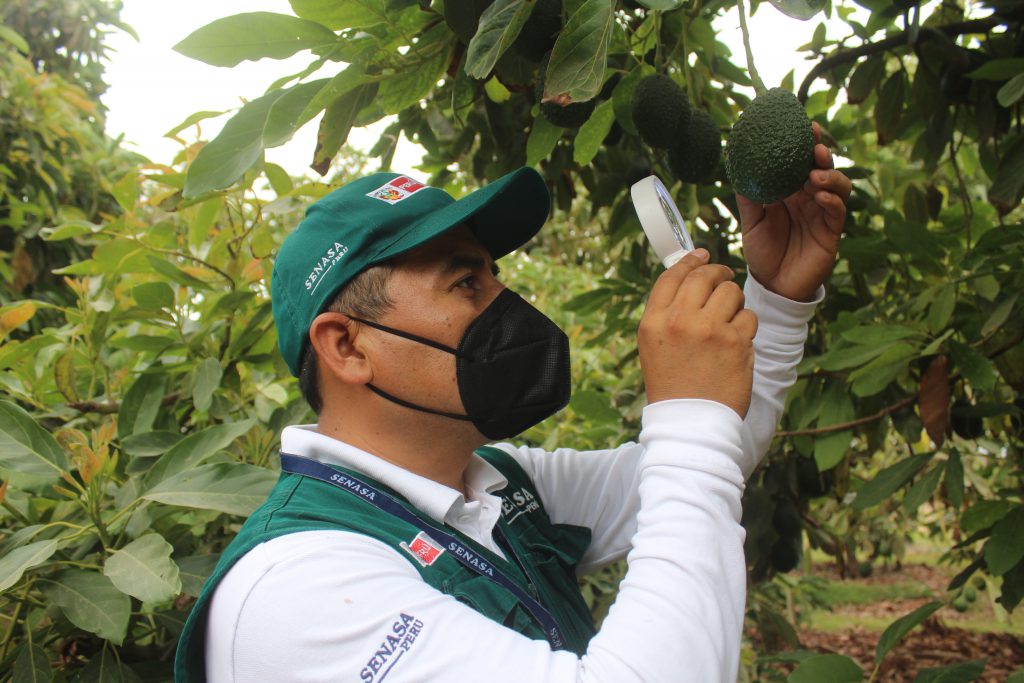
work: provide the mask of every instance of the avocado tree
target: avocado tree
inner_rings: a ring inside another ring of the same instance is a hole
[[[237,524],[271,483],[274,446],[280,427],[309,417],[274,348],[267,293],[269,258],[306,203],[328,190],[330,182],[296,182],[262,155],[320,117],[310,166],[323,174],[389,167],[401,135],[424,147],[423,173],[456,195],[526,163],[546,177],[557,209],[547,231],[503,271],[511,286],[534,291],[575,342],[575,393],[568,412],[524,434],[535,443],[600,447],[635,436],[644,399],[635,360],[635,325],[659,265],[648,248],[628,198],[631,183],[654,172],[668,184],[697,241],[717,260],[742,270],[734,193],[723,163],[710,163],[751,99],[758,55],[732,56],[714,28],[737,3],[611,0],[290,0],[292,14],[250,13],[219,19],[181,41],[178,51],[217,66],[309,52],[310,65],[238,108],[213,140],[187,145],[175,161],[142,169],[96,165],[101,210],[70,212],[64,199],[28,223],[8,223],[3,239],[68,256],[34,269],[40,289],[7,293],[1,310],[0,495],[0,669],[49,680],[54,668],[85,680],[165,676],[182,614]],[[1024,87],[1024,10],[1017,3],[937,4],[779,0],[742,12],[786,12],[810,38],[804,50],[816,63],[803,82],[768,83],[795,92],[856,185],[839,262],[812,328],[800,374],[769,457],[749,484],[744,505],[748,562],[756,582],[748,611],[764,645],[795,646],[767,580],[796,566],[807,544],[831,554],[845,573],[899,539],[889,522],[917,518],[936,529],[961,573],[948,596],[896,621],[880,639],[873,678],[896,642],[979,573],[1009,611],[1024,598],[1022,463],[1024,320],[1020,314],[1024,156],[1020,111]],[[802,660],[793,680],[861,680],[862,666],[838,655]],[[0,38],[24,56],[23,79],[36,77],[58,60],[32,57],[48,48],[20,44],[32,25],[4,17]],[[51,196],[40,188],[55,177],[39,164],[7,184],[8,196]],[[345,147],[352,128],[387,121],[367,161]],[[586,584],[598,617],[614,595],[615,568]],[[170,132],[178,135],[208,114],[198,113]],[[66,127],[43,139],[70,145]],[[745,674],[767,680],[755,662]]]

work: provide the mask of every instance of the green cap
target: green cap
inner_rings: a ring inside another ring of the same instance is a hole
[[[344,185],[310,205],[298,227],[286,238],[277,255],[271,279],[271,298],[280,351],[293,375],[298,376],[312,322],[345,284],[366,268],[402,254],[459,225],[465,223],[496,260],[530,240],[543,225],[550,209],[550,198],[542,177],[533,169],[523,167],[456,201],[446,192],[396,173],[375,173]]]

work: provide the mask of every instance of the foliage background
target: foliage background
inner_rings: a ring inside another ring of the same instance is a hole
[[[351,175],[389,165],[399,134],[426,148],[422,172],[457,195],[527,162],[542,170],[557,209],[542,237],[502,265],[508,285],[530,294],[573,338],[575,392],[569,409],[522,437],[543,446],[604,447],[636,436],[644,400],[633,339],[644,298],[660,267],[649,251],[628,201],[628,185],[653,171],[668,182],[700,245],[742,273],[731,188],[721,172],[706,186],[675,182],[664,153],[641,144],[628,111],[631,88],[647,73],[669,73],[725,132],[749,100],[748,73],[715,36],[710,23],[733,2],[562,1],[556,41],[525,45],[536,0],[413,2],[406,0],[291,0],[292,15],[257,13],[229,17],[198,30],[177,49],[214,65],[310,51],[311,66],[238,109],[215,140],[185,142],[176,158],[157,164],[126,153],[103,134],[103,35],[120,27],[117,2],[6,2],[0,10],[0,388],[0,669],[16,680],[165,680],[182,620],[221,549],[275,479],[277,438],[284,425],[311,419],[276,351],[267,287],[273,253],[306,204]],[[1021,3],[780,2],[775,7],[814,23],[823,13],[843,19],[849,34],[832,36],[821,23],[805,51],[818,65],[796,90],[857,183],[840,260],[812,329],[800,375],[768,459],[747,488],[744,519],[753,587],[748,606],[753,633],[742,676],[761,681],[773,675],[764,654],[798,648],[779,589],[808,546],[827,552],[848,575],[869,558],[897,554],[910,529],[925,528],[949,548],[945,560],[963,569],[946,602],[974,572],[984,576],[1010,611],[1024,598],[1024,508],[1021,493],[1024,323],[1020,314],[1024,140],[1020,122],[1024,75]],[[296,181],[262,156],[323,112],[318,145],[310,160],[326,182]],[[580,128],[562,129],[544,118],[535,90],[546,50],[546,97],[598,103]],[[794,681],[830,680],[815,671],[863,673],[853,661],[797,653]],[[367,158],[344,148],[349,130],[391,115],[396,117]],[[610,602],[621,567],[613,567],[584,585],[599,618]],[[880,641],[877,663],[914,624],[944,605],[937,601],[893,624]],[[208,114],[201,112],[170,132],[184,140]]]

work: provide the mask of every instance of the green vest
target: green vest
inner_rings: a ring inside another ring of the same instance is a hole
[[[222,578],[242,556],[260,543],[291,533],[318,530],[338,530],[360,533],[386,543],[408,559],[428,585],[459,600],[498,623],[534,639],[545,639],[544,629],[510,590],[461,564],[450,552],[443,552],[431,563],[425,565],[406,550],[421,530],[413,524],[385,512],[345,490],[310,477],[284,471],[265,502],[249,517],[236,537],[225,550],[192,609],[179,640],[175,661],[175,679],[177,683],[205,681],[205,638],[209,600]],[[502,498],[502,516],[497,523],[522,566],[506,550],[506,560],[446,525],[443,530],[463,542],[520,586],[551,612],[563,634],[568,650],[581,655],[596,630],[576,579],[575,569],[590,542],[591,532],[584,527],[554,524],[549,519],[532,482],[515,460],[499,449],[484,447],[476,452],[499,471],[508,481],[506,488],[494,493]],[[356,477],[395,499],[418,518],[437,527],[437,523],[418,511],[396,492],[361,473],[333,466],[334,470]]]

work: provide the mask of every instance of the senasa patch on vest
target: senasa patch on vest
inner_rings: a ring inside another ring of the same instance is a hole
[[[416,536],[411,543],[400,542],[400,546],[411,555],[423,566],[431,566],[444,551],[444,548],[439,545],[424,532],[420,531]]]
[[[386,184],[368,193],[367,196],[392,204],[399,202],[417,192],[427,187],[424,184],[405,176],[400,176],[390,181]]]

